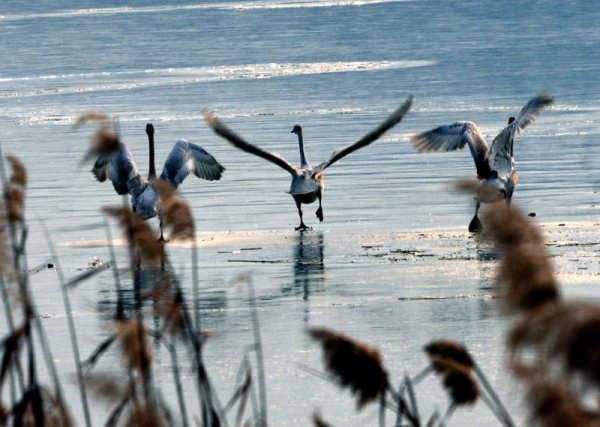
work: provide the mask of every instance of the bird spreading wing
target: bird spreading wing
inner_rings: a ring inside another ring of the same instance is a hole
[[[178,140],[171,151],[165,162],[160,178],[175,187],[182,183],[187,176],[192,173],[199,178],[212,181],[220,179],[225,168],[210,154],[200,146],[188,142],[184,140]]]
[[[203,111],[203,116],[208,125],[212,128],[215,133],[225,139],[234,146],[242,150],[260,157],[277,165],[287,171],[293,176],[297,176],[301,173],[300,170],[289,163],[280,155],[262,149],[248,142],[225,126],[212,112]]]
[[[527,126],[532,123],[539,114],[548,106],[554,102],[554,97],[548,93],[543,93],[530,99],[526,105],[522,108],[517,117],[504,128],[495,138],[490,146],[489,155],[489,161],[491,168],[497,171],[500,176],[510,176],[513,166],[513,157],[512,148],[515,134],[520,133]]]
[[[423,133],[415,135],[410,138],[411,142],[416,149],[421,152],[444,151],[452,151],[463,148],[468,145],[476,166],[478,177],[484,179],[490,176],[491,170],[487,159],[488,149],[487,143],[475,123],[471,122],[457,122],[450,125],[443,125]]]
[[[328,167],[349,154],[361,148],[370,144],[378,139],[388,130],[401,121],[404,116],[409,110],[411,106],[413,98],[411,94],[406,101],[383,122],[378,127],[361,138],[360,140],[337,151],[332,154],[329,159],[322,163],[314,170],[313,175],[316,175],[321,173]]]
[[[119,148],[117,152],[110,154],[100,155],[95,162],[93,167],[92,172],[98,181],[103,182],[109,179],[113,185],[116,192],[121,195],[128,194],[132,194],[133,188],[137,187],[136,183],[141,179],[138,169],[129,151],[124,144],[119,143]]]

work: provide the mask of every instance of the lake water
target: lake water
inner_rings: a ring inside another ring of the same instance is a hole
[[[525,423],[518,385],[506,371],[502,337],[511,320],[498,312],[492,290],[496,260],[487,243],[465,232],[474,210],[470,196],[451,191],[452,182],[476,175],[469,153],[417,154],[407,139],[412,134],[459,120],[475,121],[489,141],[534,94],[549,90],[557,102],[515,140],[515,157],[520,180],[512,201],[543,224],[566,294],[598,299],[597,205],[600,122],[600,8],[588,1],[481,2],[365,0],[294,0],[165,2],[147,1],[134,2],[86,1],[3,2],[0,6],[0,121],[3,152],[19,155],[29,170],[27,210],[30,221],[29,265],[38,265],[49,258],[40,219],[51,229],[66,276],[76,275],[95,257],[108,259],[106,240],[100,207],[121,203],[109,184],[95,182],[86,165],[78,167],[94,128],[72,129],[75,118],[85,110],[102,110],[118,118],[121,134],[144,174],[147,169],[146,122],[155,123],[159,165],[179,137],[201,145],[227,168],[221,181],[209,182],[188,178],[179,190],[191,207],[199,228],[201,285],[205,291],[203,317],[206,327],[218,334],[206,348],[207,365],[223,400],[229,396],[244,349],[252,340],[246,291],[228,283],[239,273],[251,273],[257,291],[266,358],[270,425],[306,425],[317,407],[332,425],[377,425],[376,409],[369,406],[356,417],[351,397],[299,367],[300,363],[321,370],[320,350],[306,337],[305,328],[323,326],[347,333],[380,349],[393,378],[418,371],[427,363],[420,349],[431,339],[445,337],[465,341],[521,424]],[[212,110],[239,135],[296,163],[299,159],[296,136],[289,133],[295,123],[303,125],[307,155],[314,165],[369,131],[411,94],[415,96],[413,107],[404,120],[373,145],[351,155],[328,170],[323,206],[325,221],[318,224],[312,204],[304,209],[306,223],[315,229],[303,234],[293,231],[299,219],[289,194],[289,175],[273,165],[228,146],[208,129],[201,118],[202,109]],[[73,383],[73,363],[55,271],[45,270],[32,277],[34,290],[62,376]],[[110,271],[73,293],[74,309],[85,355],[108,334],[97,309],[114,302]],[[420,390],[423,412],[446,409],[446,397],[433,379]],[[480,425],[494,421],[480,403],[475,408],[455,414],[454,425]],[[187,248],[173,244],[169,247],[175,267],[189,283],[190,265]],[[172,395],[169,360],[158,358],[157,372],[166,396]],[[93,407],[95,424],[101,425],[107,410],[101,404]],[[102,363],[108,369],[118,358],[114,353]],[[82,412],[74,398],[73,411],[78,418]]]

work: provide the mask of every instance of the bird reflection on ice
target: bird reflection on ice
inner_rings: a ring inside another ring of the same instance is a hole
[[[297,291],[302,290],[303,299],[307,301],[312,290],[322,290],[325,284],[324,251],[324,233],[320,231],[315,233],[311,232],[302,232],[297,235],[296,247],[294,249],[294,289]]]

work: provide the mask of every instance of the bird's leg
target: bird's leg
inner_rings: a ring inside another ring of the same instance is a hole
[[[469,225],[469,228],[468,228],[470,232],[480,232],[482,229],[482,225],[478,217],[478,211],[480,207],[480,202],[478,201],[477,200],[475,214]]]
[[[300,225],[297,227],[295,227],[295,230],[298,230],[303,231],[310,228],[311,227],[306,226],[303,221],[303,214],[301,208],[301,204],[300,202],[296,200],[296,204],[300,218]]]
[[[316,215],[321,223],[323,220],[323,212],[321,203],[322,197],[322,195],[320,191],[318,195],[319,207],[316,212]]]

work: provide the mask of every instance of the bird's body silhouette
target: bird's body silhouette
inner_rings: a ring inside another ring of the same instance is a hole
[[[124,143],[120,142],[116,152],[106,155],[101,155],[96,159],[92,172],[99,182],[103,182],[107,179],[111,181],[116,192],[121,195],[130,194],[132,210],[144,219],[150,219],[159,215],[159,196],[155,183],[156,177],[154,145],[154,127],[150,123],[146,126],[149,148],[149,171],[147,180],[140,173],[131,154]],[[181,139],[176,142],[166,160],[159,179],[175,188],[179,186],[190,173],[205,180],[220,180],[224,168],[215,158],[199,146]],[[161,221],[161,231],[160,240],[164,240]]]
[[[319,207],[316,212],[316,216],[323,222],[323,210],[321,204],[325,181],[324,176],[324,170],[337,161],[356,150],[370,144],[382,136],[385,132],[398,123],[409,110],[412,102],[412,95],[408,100],[375,129],[353,144],[347,146],[333,153],[328,160],[313,168],[305,156],[302,129],[299,125],[295,125],[291,132],[297,134],[300,152],[300,167],[292,165],[279,155],[262,149],[246,141],[228,128],[212,113],[204,112],[204,117],[207,123],[215,133],[225,139],[237,148],[260,157],[277,165],[291,174],[292,178],[289,192],[294,199],[300,218],[300,224],[295,230],[304,230],[308,228],[303,221],[302,204],[309,204],[319,200]]]
[[[543,93],[534,97],[524,106],[516,117],[509,118],[508,124],[495,138],[489,147],[475,123],[471,122],[457,122],[450,125],[443,125],[426,132],[411,137],[411,142],[419,152],[444,151],[454,151],[468,145],[476,166],[478,178],[483,181],[477,192],[475,214],[469,226],[469,231],[476,232],[481,230],[481,223],[478,217],[478,212],[481,203],[493,203],[505,199],[509,204],[518,181],[518,177],[514,164],[513,150],[514,138],[516,134],[521,132],[525,127],[534,121],[536,116],[545,108],[554,102],[554,98],[549,93]]]

